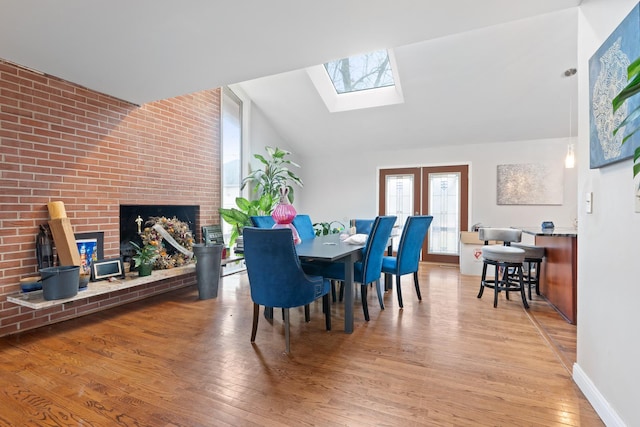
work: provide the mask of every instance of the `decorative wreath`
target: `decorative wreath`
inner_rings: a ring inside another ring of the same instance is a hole
[[[154,269],[168,269],[188,264],[192,259],[193,255],[192,251],[194,242],[193,235],[187,223],[179,220],[175,217],[168,219],[164,216],[160,217],[151,217],[145,222],[145,227],[140,235],[142,239],[143,245],[149,244],[157,247],[160,255],[156,260],[154,264]],[[165,239],[170,245],[175,250],[167,249]]]

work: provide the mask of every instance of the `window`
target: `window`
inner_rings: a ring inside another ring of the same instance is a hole
[[[235,199],[241,195],[242,163],[242,101],[228,88],[224,88],[222,93],[221,112],[221,159],[222,193],[221,204],[223,208],[229,208],[236,207]],[[224,221],[221,222],[225,242],[228,242],[232,231],[232,226]]]
[[[381,50],[373,52],[346,58],[324,64],[324,66],[330,78],[337,93],[340,94],[395,85],[389,57],[387,50]]]
[[[402,103],[404,99],[399,81],[395,59],[392,50],[383,50],[351,57],[308,68],[307,72],[322,99],[330,112],[336,112],[397,104]]]

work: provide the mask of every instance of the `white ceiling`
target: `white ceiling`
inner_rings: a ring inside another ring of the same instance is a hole
[[[139,104],[238,82],[286,141],[302,154],[320,147],[342,149],[364,145],[371,149],[393,146],[408,147],[565,137],[569,134],[569,96],[577,97],[577,78],[564,78],[564,69],[575,67],[577,55],[577,0],[327,0],[314,2],[295,0],[137,0],[88,1],[84,0],[1,0],[0,5],[0,58]],[[405,99],[404,104],[329,114],[303,69],[331,60],[383,48],[394,48]]]

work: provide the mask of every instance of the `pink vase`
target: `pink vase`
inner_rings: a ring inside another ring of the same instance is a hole
[[[292,223],[293,219],[296,217],[297,213],[294,207],[289,203],[288,196],[289,189],[286,187],[281,187],[279,191],[280,193],[280,198],[279,202],[276,206],[271,215],[275,222],[274,226],[271,228],[291,228],[293,235],[294,244],[298,244],[302,241],[296,229]]]

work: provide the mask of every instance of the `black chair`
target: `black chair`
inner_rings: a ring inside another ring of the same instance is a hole
[[[521,237],[522,231],[510,228],[479,228],[479,238],[486,244],[482,247],[483,263],[483,267],[480,288],[477,298],[481,298],[485,287],[494,288],[494,308],[497,307],[499,292],[505,291],[507,300],[509,298],[509,292],[515,291],[519,291],[525,308],[529,308],[525,293],[525,285],[523,277],[523,264],[525,256],[525,251],[519,248],[511,247],[511,243],[521,241]],[[495,275],[494,279],[486,279],[488,265],[494,266],[495,270]],[[504,245],[488,245],[489,241],[502,241]],[[517,280],[511,277],[512,274],[518,274]],[[499,275],[502,270],[502,276]]]
[[[422,301],[418,277],[418,271],[421,251],[423,243],[430,225],[434,216],[409,216],[405,224],[401,235],[396,257],[384,255],[382,265],[382,272],[395,275],[398,301],[400,308],[403,308],[403,304],[401,288],[401,276],[407,274],[413,273],[414,284],[418,299]]]
[[[330,289],[329,281],[320,276],[309,276],[302,270],[293,241],[293,235],[291,229],[286,228],[268,229],[262,229],[251,227],[246,227],[243,232],[245,249],[244,255],[251,292],[251,297],[254,303],[251,342],[255,342],[259,316],[259,306],[283,308],[283,313],[285,330],[286,352],[290,352],[290,333],[289,308],[294,307],[307,306],[318,298],[323,296],[323,310],[325,314],[326,329],[331,330],[330,303],[329,293]],[[305,320],[307,320],[307,310],[305,310]]]
[[[528,296],[530,301],[532,298],[531,288],[535,288],[536,295],[540,295],[540,291],[539,287],[541,274],[542,263],[546,253],[545,248],[540,246],[519,244],[514,244],[511,246],[523,249],[525,252],[524,264],[526,268],[523,272],[524,279],[528,285]]]

